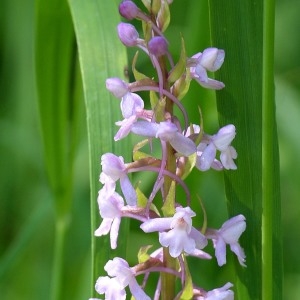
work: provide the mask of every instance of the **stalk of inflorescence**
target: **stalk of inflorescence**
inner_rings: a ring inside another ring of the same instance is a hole
[[[119,23],[117,30],[121,42],[127,47],[136,47],[145,53],[151,62],[156,74],[154,78],[148,76],[135,69],[137,54],[132,67],[134,82],[128,83],[116,77],[106,79],[106,87],[116,98],[120,99],[120,109],[124,119],[115,123],[119,128],[114,138],[116,142],[132,134],[140,136],[142,140],[133,148],[133,161],[125,163],[123,157],[112,153],[104,153],[101,158],[102,171],[100,175],[101,188],[97,199],[102,222],[95,232],[95,236],[110,234],[111,249],[116,249],[119,229],[122,218],[132,218],[141,222],[140,228],[145,233],[158,232],[160,248],[153,250],[151,245],[142,245],[137,256],[138,263],[131,267],[124,258],[117,257],[107,262],[104,268],[108,275],[99,277],[95,286],[96,291],[108,300],[125,299],[128,290],[138,300],[151,300],[145,289],[149,278],[153,272],[159,272],[159,277],[155,291],[151,293],[154,300],[185,299],[233,299],[232,283],[228,282],[221,287],[208,291],[199,285],[199,278],[192,276],[189,269],[187,256],[193,256],[202,259],[212,259],[211,255],[203,251],[210,239],[214,244],[216,261],[221,268],[226,262],[226,244],[235,253],[241,265],[245,267],[245,254],[238,241],[246,226],[244,215],[238,215],[228,220],[218,229],[209,228],[209,218],[203,210],[205,217],[202,228],[195,228],[192,224],[192,218],[197,215],[190,207],[192,201],[198,201],[198,195],[192,196],[184,180],[194,167],[203,172],[212,169],[219,171],[236,169],[237,152],[231,144],[236,134],[235,126],[231,123],[223,127],[215,134],[210,135],[203,131],[203,122],[200,114],[200,125],[190,124],[187,113],[181,102],[188,90],[190,80],[196,80],[202,87],[217,90],[224,88],[224,83],[209,77],[208,72],[216,72],[223,63],[225,55],[224,50],[212,47],[187,57],[183,38],[181,38],[181,53],[178,62],[174,63],[172,56],[168,49],[169,43],[163,33],[168,28],[170,20],[169,4],[173,1],[159,0],[148,1],[142,0],[146,13],[130,0],[123,0],[119,6],[120,15],[128,20],[136,19],[142,22],[143,35],[142,39],[134,26],[129,23]],[[127,175],[146,171],[155,172],[157,176],[153,184],[150,194],[146,195],[139,187],[132,184]],[[140,91],[149,91],[150,109],[144,109],[144,100],[136,93]],[[153,154],[154,139],[158,140],[160,145],[159,158]],[[182,188],[185,194],[185,199],[176,199],[176,188]],[[182,114],[183,122],[173,113],[175,104]],[[142,283],[137,282],[137,276],[143,276]],[[118,184],[122,193],[115,191]],[[151,150],[145,152],[145,145]],[[178,281],[181,287],[176,289]]]

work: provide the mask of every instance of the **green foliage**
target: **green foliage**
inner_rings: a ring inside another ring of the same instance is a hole
[[[100,155],[108,152],[112,152],[121,155],[127,159],[128,155],[128,146],[126,141],[115,143],[113,139],[115,131],[114,123],[120,118],[119,109],[119,101],[113,98],[105,88],[105,80],[110,77],[122,76],[126,63],[126,49],[117,38],[116,27],[120,19],[116,3],[111,1],[107,2],[69,0],[70,6],[74,23],[79,51],[79,56],[82,75],[87,117],[87,124],[89,155],[90,179],[91,201],[91,221],[92,233],[99,225],[99,213],[98,206],[96,201],[99,188],[98,181],[100,170]],[[92,234],[92,282],[96,282],[97,277],[104,272],[103,268],[110,255],[109,236],[104,238],[95,238]],[[126,239],[119,238],[118,244],[118,248],[114,255],[123,255],[126,248]],[[128,231],[125,225],[124,230],[119,233],[121,236]],[[92,293],[96,293],[92,284]]]
[[[55,235],[51,299],[55,300],[61,298],[62,278],[64,262],[63,256],[67,231],[69,223],[72,195],[73,168],[74,156],[76,145],[76,136],[74,132],[77,126],[77,117],[80,105],[79,99],[75,86],[78,82],[78,68],[76,68],[76,53],[74,33],[68,6],[66,1],[41,1],[37,1],[36,16],[35,64],[36,68],[36,79],[41,127],[44,147],[46,168],[55,206],[56,219],[55,224],[56,228]]]
[[[236,148],[239,155],[237,172],[225,172],[225,183],[229,214],[234,215],[241,213],[246,216],[247,224],[247,230],[243,239],[247,256],[247,269],[242,270],[237,266],[237,272],[239,276],[238,293],[239,299],[281,299],[282,295],[281,286],[282,276],[281,255],[280,216],[279,169],[278,146],[276,131],[274,94],[269,92],[274,90],[273,57],[274,50],[273,46],[274,40],[267,38],[273,35],[272,20],[265,20],[272,17],[272,8],[268,3],[247,1],[238,4],[234,1],[219,2],[211,0],[210,5],[212,36],[213,44],[226,50],[226,62],[218,76],[226,84],[226,88],[217,94],[218,113],[221,125],[232,123],[236,125],[238,137],[236,141]],[[263,11],[268,11],[270,15],[264,15]]]
[[[1,134],[0,145],[0,289],[1,299],[48,299],[50,295],[56,208],[70,216],[62,264],[63,294],[64,299],[89,299],[94,282],[90,275],[91,264],[90,237],[100,223],[96,205],[100,156],[104,151],[116,151],[119,156],[122,150],[119,142],[113,150],[112,138],[117,128],[112,124],[118,119],[118,99],[110,99],[104,83],[106,76],[122,76],[126,62],[125,49],[117,39],[115,26],[118,21],[116,1],[69,1],[75,23],[72,25],[65,1],[58,3],[65,7],[62,12],[54,6],[58,1],[2,0],[0,4],[0,88],[1,92],[0,127]],[[184,37],[186,53],[189,56],[211,45],[226,49],[225,65],[215,74],[218,79],[224,80],[227,89],[217,93],[221,124],[237,122],[238,130],[234,146],[238,149],[238,171],[225,174],[227,192],[237,192],[229,198],[229,214],[244,212],[247,217],[247,229],[241,243],[246,249],[248,267],[244,271],[238,266],[242,280],[255,280],[254,291],[257,295],[258,274],[253,272],[258,262],[254,254],[261,243],[260,230],[261,203],[257,206],[253,205],[258,197],[262,200],[263,190],[255,188],[262,179],[262,168],[252,166],[262,158],[261,147],[263,137],[257,125],[263,126],[262,108],[262,90],[248,89],[253,84],[262,83],[261,64],[263,54],[260,49],[263,36],[261,21],[255,20],[262,16],[262,4],[258,1],[214,1],[216,16],[211,18],[221,32],[213,32],[213,43],[210,42],[207,5],[206,1],[188,0],[182,6],[183,1],[173,1],[171,8],[171,22],[166,34],[170,41],[170,49],[178,62],[180,55],[180,31]],[[297,37],[299,25],[298,12],[300,8],[299,1],[277,1],[275,51],[276,95],[281,167],[281,176],[284,261],[284,287],[286,299],[299,299],[300,260],[298,253],[300,242],[298,237],[299,219],[299,155],[298,122],[300,114],[300,64],[298,58],[300,47]],[[208,226],[220,226],[226,217],[223,188],[223,174],[210,171],[204,175],[194,171],[186,178],[194,200],[199,194],[206,209]],[[199,122],[199,114],[195,106],[201,106],[206,132],[213,133],[218,127],[214,94],[192,82],[183,103],[188,109],[190,120],[195,123]],[[228,264],[221,269],[198,260],[192,260],[191,275],[198,278],[198,284],[210,289],[230,281],[236,285],[237,271],[232,268],[234,258],[228,254]],[[133,227],[130,235],[124,238],[124,233],[118,242],[128,241],[128,257],[132,265],[137,263],[136,253],[141,246],[158,243],[151,235],[146,237]],[[92,99],[95,110],[90,109],[88,116],[90,155],[88,159],[85,112],[81,88],[73,25],[74,26],[81,45],[81,67],[86,99]],[[53,189],[54,185],[70,191],[68,200],[54,204]],[[108,257],[108,253],[100,249],[108,249],[109,238],[98,238],[93,251]],[[40,101],[37,110],[36,88],[44,90],[44,97],[53,101],[45,103]],[[243,182],[249,188],[245,193],[234,185],[227,186],[230,181]],[[36,52],[33,46],[38,38],[40,51],[45,51],[53,58],[47,58]],[[91,197],[95,217],[91,226],[89,222],[90,214],[89,197]],[[145,72],[142,52],[136,66],[137,70]],[[94,271],[94,277],[103,273],[103,265],[100,260]],[[275,191],[273,212],[278,211],[278,185]],[[280,276],[280,265],[273,263],[273,274]],[[275,242],[278,232],[275,212],[273,222]],[[151,175],[143,174],[142,183],[152,180]],[[198,212],[202,209],[197,201],[193,201],[193,208]],[[39,61],[39,77],[35,72],[34,61]],[[51,23],[52,18],[59,20],[63,15],[66,19],[60,23]],[[39,15],[41,2],[45,7],[44,16]],[[102,116],[92,125],[93,114]],[[229,36],[235,41],[229,44],[225,41]],[[275,164],[275,180],[278,175],[278,165]],[[100,10],[105,5],[111,6],[110,10]],[[254,20],[246,16],[256,12]],[[279,253],[273,248],[274,260]],[[224,101],[218,98],[228,95],[228,99]],[[55,108],[60,117],[53,117]],[[52,192],[48,184],[51,177]],[[46,130],[50,135],[48,140],[45,134]],[[105,143],[100,142],[105,135]],[[280,282],[280,278],[275,278],[275,282]],[[45,69],[51,70],[52,78],[49,73]],[[89,159],[92,167],[89,172]]]

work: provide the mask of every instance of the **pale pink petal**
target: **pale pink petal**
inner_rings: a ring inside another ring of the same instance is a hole
[[[194,142],[190,139],[178,132],[176,132],[173,138],[172,137],[169,141],[171,145],[178,153],[183,155],[185,156],[189,156],[192,154],[196,152],[196,146]]]
[[[151,299],[144,291],[137,282],[135,278],[133,278],[129,283],[129,288],[132,294],[132,295],[135,299],[142,300],[151,300]]]
[[[217,259],[218,265],[221,266],[225,264],[226,262],[226,245],[225,241],[221,238],[216,239],[218,240],[213,240],[215,249],[215,255]]]
[[[136,206],[137,202],[137,196],[136,192],[129,179],[128,176],[124,176],[120,178],[120,184],[122,192],[128,205],[132,206]]]
[[[103,219],[99,227],[94,233],[95,236],[100,236],[108,234],[110,230],[112,222],[113,222],[113,219]]]
[[[196,165],[201,171],[205,171],[209,169],[214,161],[216,154],[216,149],[215,147],[211,142],[203,151],[201,156],[197,156]]]
[[[150,219],[141,224],[140,227],[143,231],[147,233],[152,232],[157,232],[155,231],[161,232],[171,228],[170,227],[172,222],[172,218],[153,218],[155,219]]]
[[[121,218],[115,218],[112,223],[110,231],[110,241],[111,247],[112,249],[116,249],[117,245],[117,241],[118,237],[119,229],[121,221]]]

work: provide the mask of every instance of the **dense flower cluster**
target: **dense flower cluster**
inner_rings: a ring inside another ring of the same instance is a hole
[[[100,181],[103,186],[99,192],[98,199],[99,210],[102,221],[94,235],[99,236],[110,234],[111,249],[116,249],[119,229],[122,218],[133,218],[141,222],[140,228],[144,233],[157,232],[161,248],[157,249],[151,254],[144,255],[141,262],[132,268],[124,258],[117,257],[107,262],[104,268],[108,276],[99,276],[94,289],[108,300],[125,299],[128,288],[136,300],[146,300],[151,299],[144,290],[150,272],[159,272],[160,276],[153,299],[158,299],[164,291],[161,283],[166,274],[171,274],[181,282],[182,290],[176,295],[171,291],[172,298],[180,299],[181,294],[190,295],[190,299],[233,299],[232,283],[227,283],[222,287],[209,291],[197,286],[191,277],[185,257],[190,255],[203,259],[212,259],[210,255],[203,250],[211,239],[215,252],[215,256],[219,266],[226,264],[226,245],[236,255],[240,264],[245,267],[245,254],[238,241],[246,226],[245,217],[241,214],[228,220],[218,229],[207,228],[206,222],[201,229],[193,226],[192,219],[197,214],[190,208],[191,195],[183,180],[191,170],[191,166],[203,171],[211,169],[220,170],[236,170],[235,160],[238,154],[231,144],[237,132],[234,125],[228,124],[212,135],[205,133],[199,125],[190,123],[186,112],[180,101],[188,90],[189,81],[195,79],[202,87],[217,90],[224,88],[225,84],[209,77],[208,72],[215,72],[222,66],[225,55],[224,49],[208,48],[189,57],[185,57],[183,48],[179,61],[175,64],[171,55],[164,33],[169,24],[169,4],[173,1],[142,1],[145,6],[147,14],[139,8],[130,0],[123,0],[119,6],[120,15],[128,20],[137,19],[143,23],[143,33],[146,38],[141,38],[135,27],[127,23],[120,23],[117,29],[120,40],[126,47],[138,47],[148,56],[157,74],[157,79],[150,78],[133,69],[135,82],[127,83],[119,78],[110,78],[106,80],[106,89],[120,100],[120,108],[123,119],[115,123],[119,128],[114,138],[116,142],[132,133],[144,137],[143,145],[149,144],[153,149],[153,140],[157,139],[161,146],[161,157],[154,157],[152,153],[142,153],[131,162],[126,163],[123,157],[110,153],[103,154],[101,158],[102,171],[100,175]],[[148,197],[134,187],[128,174],[140,171],[157,172],[157,178]],[[177,185],[181,185],[186,195],[186,206],[177,203],[175,193]],[[151,94],[151,109],[145,109],[144,100],[136,93],[148,90]],[[183,125],[173,113],[173,106],[177,106],[183,115]],[[155,202],[156,196],[160,191],[163,201],[163,207],[158,208]],[[135,277],[144,274],[145,278],[141,287]],[[170,268],[169,260],[176,260]],[[142,202],[140,197],[147,199],[147,203]],[[119,186],[121,194],[116,191]]]

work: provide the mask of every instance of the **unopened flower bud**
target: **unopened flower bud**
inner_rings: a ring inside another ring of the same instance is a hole
[[[148,43],[148,48],[149,52],[157,57],[161,56],[167,53],[168,49],[168,44],[165,38],[164,38],[160,36],[154,36]]]
[[[119,12],[121,16],[129,20],[136,18],[139,11],[138,6],[137,8],[136,4],[129,0],[124,0],[119,6]]]
[[[136,46],[138,41],[139,35],[137,31],[133,25],[125,23],[119,23],[117,28],[119,37],[121,41],[124,45],[129,47]]]

